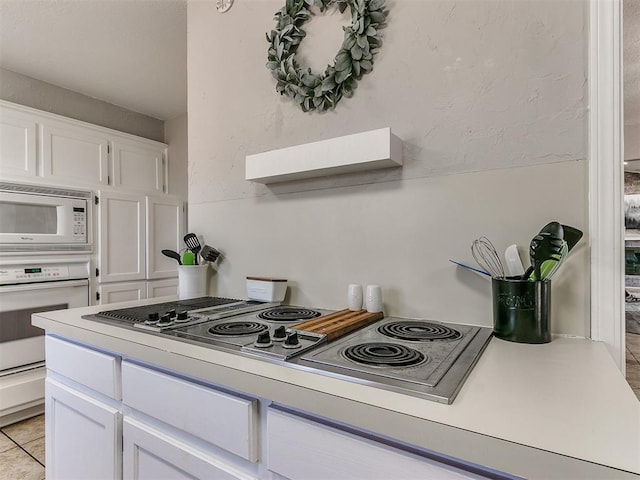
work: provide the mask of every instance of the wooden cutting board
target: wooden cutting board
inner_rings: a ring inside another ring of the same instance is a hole
[[[295,329],[327,335],[327,341],[331,341],[353,331],[383,318],[384,314],[382,312],[374,313],[367,312],[366,310],[353,311],[346,309],[295,325]]]

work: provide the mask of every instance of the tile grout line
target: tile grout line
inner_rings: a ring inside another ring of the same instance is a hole
[[[45,464],[44,464],[41,462],[29,452],[21,445],[18,444],[14,441],[18,446],[18,447],[26,453],[34,460],[38,463],[45,468],[46,468]],[[38,438],[43,438],[45,437],[40,437],[25,443],[29,443],[31,442],[40,439]]]
[[[4,431],[0,430],[0,433],[10,440],[13,444],[24,452],[30,457],[46,469],[46,466],[36,458],[29,452],[23,448],[23,447],[7,434]],[[43,437],[39,437],[30,441],[34,441],[40,438],[45,438]],[[28,443],[30,442],[25,442]],[[11,447],[14,448],[16,447]]]
[[[637,358],[636,357],[632,350],[628,347],[626,347],[627,350],[630,355],[631,355],[638,365],[640,365],[640,360]]]

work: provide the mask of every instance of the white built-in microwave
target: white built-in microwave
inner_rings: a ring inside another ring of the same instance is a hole
[[[90,218],[91,192],[65,189],[63,188],[0,182],[0,252],[42,251],[47,252],[91,252]]]

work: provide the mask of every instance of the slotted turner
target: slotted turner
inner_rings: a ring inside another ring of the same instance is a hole
[[[198,265],[198,255],[202,247],[197,237],[194,233],[189,233],[184,236],[184,241],[189,250],[194,253],[195,257],[195,264]]]
[[[210,246],[205,244],[200,253],[201,253],[201,257],[205,260],[211,262],[215,262],[220,255],[220,252],[214,248]]]

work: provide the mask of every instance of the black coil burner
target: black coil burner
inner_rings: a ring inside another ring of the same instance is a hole
[[[386,336],[403,340],[418,342],[438,341],[449,340],[457,340],[463,336],[460,332],[452,328],[440,324],[436,324],[420,321],[402,321],[398,322],[391,322],[378,327],[378,332]]]
[[[291,322],[312,319],[320,316],[322,314],[317,311],[305,308],[297,307],[277,307],[259,313],[257,317],[268,321],[287,322]]]
[[[390,367],[411,366],[423,363],[427,359],[425,355],[418,351],[402,345],[391,343],[377,342],[375,343],[366,343],[349,346],[342,353],[344,357],[357,363],[371,366]]]
[[[259,333],[263,331],[268,330],[268,326],[257,322],[247,321],[238,321],[236,322],[231,322],[216,324],[209,328],[208,332],[213,335],[230,336],[236,336],[251,335]]]

